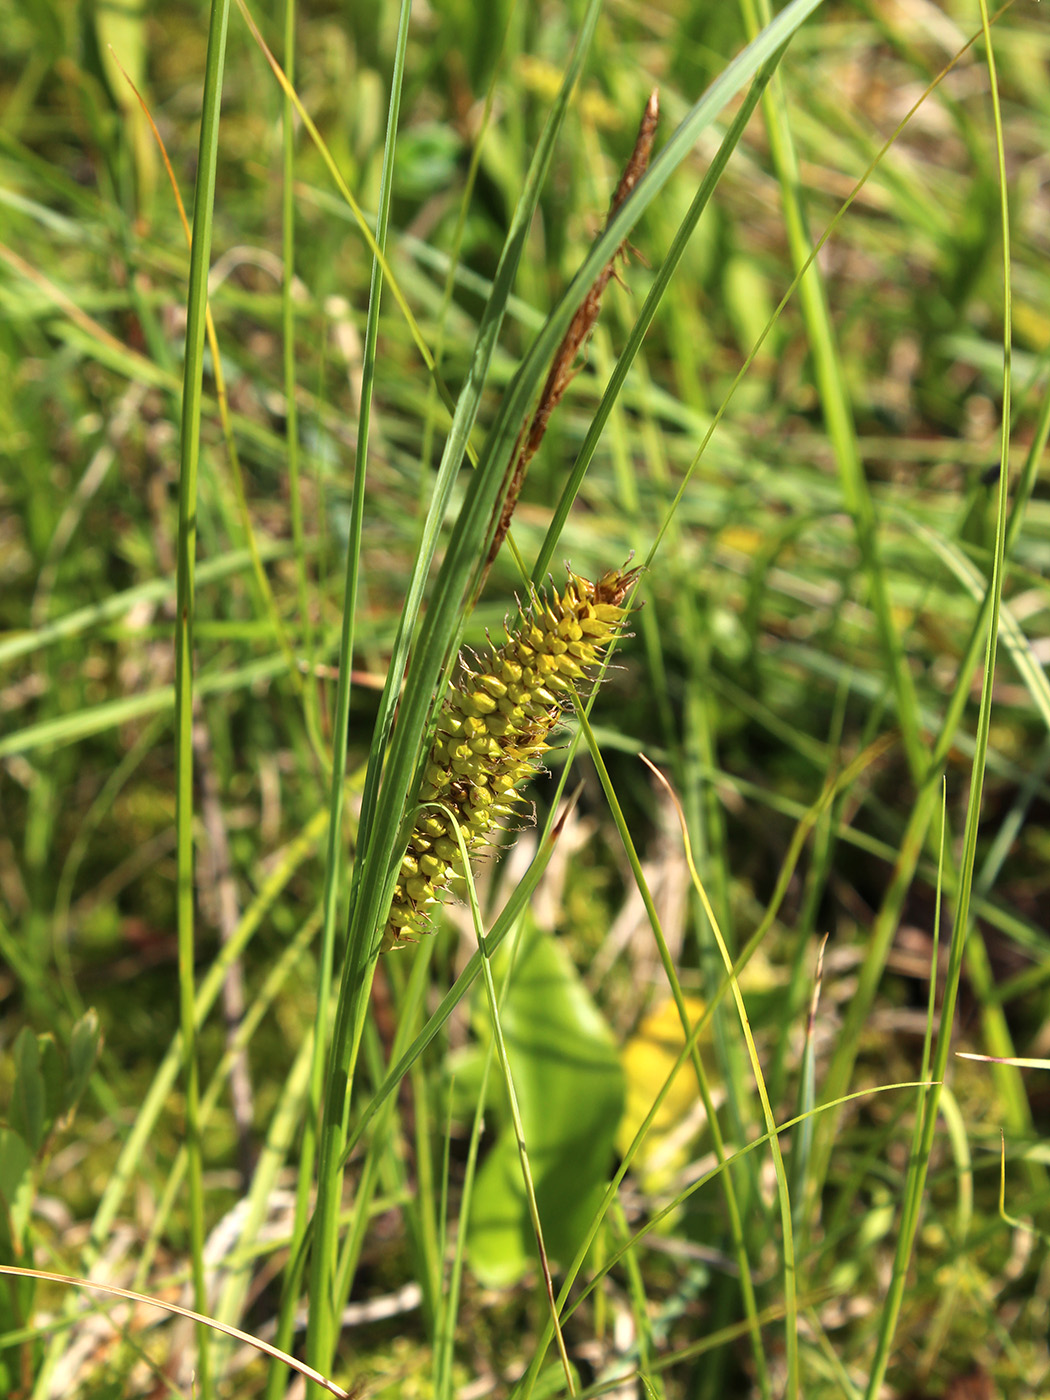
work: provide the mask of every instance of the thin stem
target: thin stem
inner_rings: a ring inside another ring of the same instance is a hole
[[[207,302],[207,280],[217,168],[219,115],[230,0],[214,0],[211,10],[204,85],[188,291],[181,430],[177,556],[175,694],[178,984],[186,1101],[186,1134],[192,1273],[197,1312],[207,1311],[207,1293],[204,1266],[205,1221],[200,1123],[195,980],[193,798],[193,619],[203,355]],[[202,1322],[197,1324],[199,1394],[206,1400],[212,1393],[208,1367],[208,1330]]]

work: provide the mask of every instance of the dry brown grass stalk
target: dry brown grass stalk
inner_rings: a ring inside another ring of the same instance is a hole
[[[599,316],[602,296],[615,271],[617,259],[624,253],[626,242],[620,245],[599,274],[577,311],[556,353],[532,418],[522,429],[513,457],[499,522],[486,563],[486,570],[491,566],[508,532],[529,464],[540,446],[552,414],[559,404],[576,372],[576,362]],[[626,199],[648,167],[659,114],[658,89],[653,89],[644,110],[634,148],[612,198],[606,225]]]

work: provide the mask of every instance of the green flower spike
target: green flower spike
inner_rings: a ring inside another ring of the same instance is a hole
[[[419,809],[397,881],[382,944],[383,951],[408,943],[431,930],[431,911],[452,879],[465,873],[450,811],[460,827],[468,853],[478,849],[513,817],[522,798],[519,787],[536,771],[565,709],[571,704],[570,686],[587,680],[609,642],[617,635],[627,614],[622,602],[640,570],[610,571],[594,583],[570,571],[564,593],[532,591],[529,605],[520,610],[503,646],[490,645],[471,665],[461,656],[460,673],[443,704],[418,796]]]

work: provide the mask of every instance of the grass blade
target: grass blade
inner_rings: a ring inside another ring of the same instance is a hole
[[[186,1119],[192,1277],[198,1313],[206,1311],[208,1301],[204,1265],[205,1230],[196,1033],[197,1029],[195,983],[193,789],[193,648],[194,578],[197,526],[197,480],[199,463],[204,340],[207,306],[207,282],[216,181],[219,118],[230,0],[213,0],[210,17],[195,195],[188,300],[181,430],[176,598],[176,658],[175,687],[177,878],[179,997],[183,1063],[186,1088]],[[197,1328],[199,1378],[202,1400],[211,1400],[207,1328],[199,1322]]]

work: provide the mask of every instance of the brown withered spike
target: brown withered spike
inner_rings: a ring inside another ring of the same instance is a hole
[[[616,262],[624,250],[626,239],[602,269],[574,316],[556,353],[532,418],[523,428],[515,448],[499,522],[486,562],[486,572],[494,560],[507,534],[529,464],[541,444],[551,415],[561,400],[575,373],[574,365],[599,316],[602,296],[615,271]],[[634,148],[612,198],[605,226],[624,202],[648,167],[659,116],[658,90],[654,88],[644,110]]]

